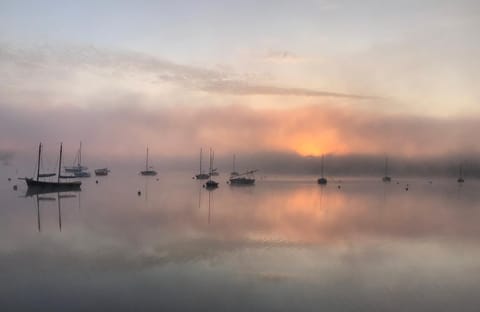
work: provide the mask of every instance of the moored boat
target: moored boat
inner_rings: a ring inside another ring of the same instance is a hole
[[[324,155],[322,155],[321,162],[321,176],[322,177],[318,178],[317,183],[321,185],[326,185],[328,181],[327,180],[324,176]]]
[[[147,146],[146,155],[146,165],[145,170],[140,172],[141,175],[148,176],[156,176],[157,174],[158,173],[154,170],[153,170],[151,166],[149,166],[149,150]]]
[[[230,185],[254,185],[255,183],[254,173],[259,170],[256,169],[254,170],[250,170],[243,173],[238,173],[235,175],[231,175],[230,179],[228,181]]]
[[[96,176],[107,176],[110,171],[108,168],[101,168],[99,169],[95,169],[94,171]]]
[[[199,169],[199,173],[195,175],[195,178],[198,180],[204,180],[209,178],[211,176],[208,174],[203,172],[202,169],[202,158],[203,154],[202,152],[202,148],[200,148],[200,154]]]
[[[209,175],[209,179],[204,185],[204,187],[211,190],[212,189],[214,189],[218,187],[219,183],[213,180],[212,181],[213,163],[213,153],[211,148],[210,150],[210,160]]]
[[[73,176],[65,176],[61,175],[63,144],[60,145],[60,153],[58,167],[58,173],[40,173],[41,158],[42,152],[42,145],[40,142],[39,147],[37,165],[37,174],[35,178],[23,178],[25,181],[30,192],[39,191],[48,191],[71,190],[79,190],[81,185],[81,181],[72,181],[68,182],[62,181],[60,179],[73,178]],[[57,176],[57,181],[49,181],[41,180],[41,178],[54,177],[52,176]]]

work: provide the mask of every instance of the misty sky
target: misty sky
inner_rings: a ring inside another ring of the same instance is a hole
[[[145,146],[149,144],[154,155],[196,155],[200,146],[211,146],[224,155],[234,152],[278,152],[304,155],[337,154],[389,154],[426,157],[452,154],[477,153],[476,134],[480,128],[480,58],[480,5],[478,1],[313,1],[10,1],[0,0],[0,156],[4,158],[12,153],[29,152],[41,141],[54,148],[60,141],[68,142],[71,151],[82,139],[92,155],[126,156],[143,155]]]

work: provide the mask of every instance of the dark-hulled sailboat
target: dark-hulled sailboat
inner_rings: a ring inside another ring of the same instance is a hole
[[[71,176],[61,176],[63,146],[61,142],[60,147],[60,153],[58,167],[58,174],[52,173],[40,173],[41,158],[42,152],[42,145],[40,142],[39,147],[37,165],[37,173],[36,178],[24,178],[28,188],[28,191],[32,192],[39,191],[39,192],[48,191],[79,190],[81,185],[81,181],[73,181],[67,182],[61,181],[61,179],[74,178]],[[41,180],[41,178],[52,177],[54,176],[57,175],[57,181],[47,181]]]
[[[198,180],[204,180],[209,178],[211,176],[208,174],[203,172],[202,169],[202,148],[200,148],[200,154],[199,169],[199,173],[195,175],[195,178]]]
[[[463,183],[465,182],[464,177],[463,170],[463,166],[461,163],[459,170],[459,178],[457,180],[458,183]]]
[[[317,183],[321,185],[325,185],[327,184],[327,180],[324,176],[324,155],[322,155],[321,162],[321,176],[322,177],[318,178]]]
[[[391,182],[391,178],[388,174],[388,156],[387,158],[386,156],[385,161],[384,176],[382,177],[382,181],[387,183],[390,182]]]
[[[209,179],[204,185],[205,188],[210,189],[214,189],[218,187],[218,182],[212,180],[213,165],[213,153],[211,148],[210,150],[210,160],[209,175]]]
[[[156,176],[157,174],[158,173],[154,170],[153,170],[151,166],[149,166],[149,150],[147,146],[146,153],[146,165],[145,170],[140,172],[142,174],[140,175],[149,176]]]

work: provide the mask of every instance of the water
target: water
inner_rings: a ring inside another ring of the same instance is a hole
[[[378,179],[343,178],[320,188],[313,176],[275,176],[257,177],[257,185],[252,187],[232,187],[225,184],[225,177],[217,177],[221,187],[210,192],[201,187],[202,181],[191,180],[192,173],[162,173],[158,177],[144,177],[114,169],[110,176],[84,179],[81,193],[68,193],[76,196],[58,199],[56,194],[42,195],[37,209],[36,197],[22,197],[26,189],[21,180],[8,182],[6,174],[0,174],[0,301],[2,311],[64,310],[69,311],[161,311],[479,311],[480,297],[477,293],[480,286],[480,183],[472,180],[460,187],[452,180],[407,179],[385,185]],[[19,189],[14,192],[12,184],[19,184]]]

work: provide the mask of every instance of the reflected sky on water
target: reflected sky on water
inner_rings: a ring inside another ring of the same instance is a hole
[[[0,301],[7,310],[37,310],[40,306],[44,309],[142,311],[174,310],[243,311],[254,310],[279,311],[478,311],[480,299],[476,293],[480,285],[480,209],[480,183],[472,180],[459,187],[454,180],[402,179],[385,185],[377,178],[343,178],[330,181],[326,187],[318,186],[315,176],[258,176],[256,186],[237,187],[226,185],[224,176],[217,177],[221,187],[212,191],[204,189],[201,181],[191,180],[191,173],[162,173],[156,177],[145,177],[113,170],[110,176],[84,179],[81,192],[24,197],[26,188],[21,180],[8,182],[5,173],[0,178],[0,258],[1,268]],[[14,183],[20,187],[16,192],[12,188]]]

